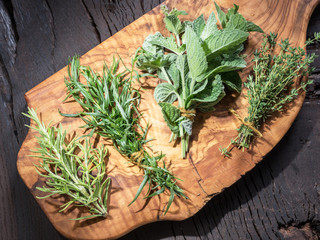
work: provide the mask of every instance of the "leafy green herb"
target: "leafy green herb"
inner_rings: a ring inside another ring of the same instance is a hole
[[[286,104],[290,102],[298,96],[301,90],[305,91],[307,85],[309,85],[312,81],[296,83],[294,80],[306,75],[314,69],[308,67],[316,58],[315,54],[309,55],[300,47],[292,47],[288,39],[282,40],[278,45],[276,41],[277,35],[272,32],[269,36],[265,36],[262,43],[262,47],[254,52],[254,76],[249,75],[248,81],[244,84],[248,91],[247,96],[249,104],[248,109],[248,116],[243,119],[234,111],[232,111],[242,123],[238,131],[238,136],[231,141],[230,145],[226,148],[221,149],[222,154],[230,157],[230,152],[228,149],[232,144],[243,149],[249,147],[252,140],[255,135],[262,135],[258,130],[263,122],[275,112],[283,110]],[[305,46],[320,40],[320,33],[316,33],[313,40],[309,39]],[[281,49],[279,54],[274,54],[277,46]]]
[[[91,215],[74,219],[75,220],[97,217],[107,217],[107,203],[110,179],[105,177],[106,165],[104,160],[108,150],[103,146],[94,150],[87,137],[83,146],[75,137],[68,141],[66,131],[63,131],[61,124],[58,128],[54,127],[46,127],[38,118],[35,110],[28,108],[28,114],[22,113],[31,119],[35,122],[35,126],[27,126],[36,131],[41,135],[37,139],[40,148],[33,152],[38,154],[31,156],[43,159],[36,166],[39,175],[47,179],[45,187],[37,187],[37,189],[49,194],[43,197],[36,197],[40,199],[47,198],[57,194],[69,196],[69,201],[61,206],[60,212],[65,210],[71,205],[84,206],[88,209]],[[81,154],[75,154],[80,150]]]
[[[214,106],[225,96],[224,85],[233,90],[240,92],[242,82],[236,70],[243,69],[246,65],[244,58],[240,53],[243,49],[243,42],[246,41],[250,31],[254,31],[263,32],[260,28],[251,22],[246,21],[238,12],[238,6],[236,5],[225,14],[216,3],[219,20],[223,29],[218,29],[216,16],[212,13],[206,23],[202,15],[192,22],[188,21],[181,22],[178,16],[188,14],[184,11],[174,9],[169,12],[166,6],[161,7],[164,14],[164,22],[168,31],[172,33],[169,37],[165,37],[159,32],[147,37],[138,53],[136,66],[141,69],[151,73],[157,72],[157,76],[166,82],[158,84],[153,95],[160,106],[165,120],[172,132],[170,142],[181,137],[182,157],[185,158],[188,150],[189,139],[192,133],[192,127],[197,110],[204,111],[212,111]],[[178,106],[172,103],[178,100]]]
[[[140,168],[143,172],[145,176],[131,204],[137,199],[145,185],[149,183],[149,188],[145,198],[149,198],[164,193],[166,189],[170,192],[170,196],[165,213],[167,212],[176,195],[186,197],[183,193],[183,190],[177,185],[175,176],[167,169],[163,158],[164,154],[154,155],[149,154],[146,150],[148,141],[146,138],[148,127],[144,129],[138,124],[141,116],[137,108],[140,101],[140,93],[132,87],[133,79],[142,77],[132,69],[129,69],[123,64],[126,69],[122,72],[118,73],[118,68],[121,60],[113,60],[111,67],[104,66],[102,76],[95,72],[89,67],[80,65],[79,58],[76,57],[72,59],[68,69],[69,78],[64,79],[68,90],[67,100],[70,96],[81,105],[83,111],[77,114],[61,114],[64,116],[77,117],[81,117],[86,124],[85,128],[92,129],[91,134],[96,133],[103,137],[111,139],[116,149],[132,163]],[[84,77],[86,84],[79,81],[80,74]],[[163,168],[158,164],[162,160]]]

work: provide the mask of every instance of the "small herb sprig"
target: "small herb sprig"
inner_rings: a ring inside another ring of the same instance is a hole
[[[22,113],[34,121],[35,126],[27,126],[40,134],[37,138],[37,141],[40,146],[37,150],[33,151],[37,155],[30,155],[41,159],[38,164],[35,164],[37,173],[46,179],[46,186],[36,188],[39,190],[49,194],[43,197],[36,196],[40,199],[47,198],[54,195],[63,195],[68,197],[69,201],[62,205],[60,212],[66,210],[70,205],[81,206],[87,207],[91,215],[77,218],[72,220],[78,220],[96,217],[107,217],[107,204],[110,181],[110,178],[106,178],[106,169],[105,158],[108,150],[103,146],[94,150],[87,137],[83,146],[77,138],[67,139],[67,132],[63,130],[61,124],[58,128],[54,126],[50,127],[46,127],[44,123],[40,121],[34,109],[28,108],[28,113]],[[76,154],[79,150],[81,152]]]
[[[139,125],[139,121],[142,117],[137,108],[140,102],[140,93],[131,86],[135,78],[141,77],[133,68],[134,63],[132,63],[132,69],[127,68],[121,59],[117,60],[113,59],[113,62],[110,67],[104,66],[102,76],[87,66],[81,66],[78,56],[71,60],[68,70],[69,78],[65,78],[65,83],[68,89],[67,99],[71,97],[80,104],[84,111],[77,114],[62,114],[63,116],[76,117],[81,117],[86,124],[83,128],[92,129],[91,134],[96,133],[101,136],[112,140],[115,148],[129,161],[140,168],[144,174],[144,178],[135,196],[130,205],[137,199],[145,185],[149,184],[148,192],[145,198],[150,198],[161,194],[168,190],[170,195],[165,214],[166,214],[176,195],[187,198],[184,194],[182,189],[176,183],[177,179],[167,168],[163,160],[164,154],[154,155],[149,154],[146,150],[146,145],[149,140],[146,139],[148,128],[144,129]],[[118,69],[121,62],[126,69],[122,72],[118,73]],[[84,77],[86,84],[79,81],[80,74]],[[162,159],[163,167],[158,166]]]
[[[236,70],[243,69],[246,65],[244,58],[240,53],[244,48],[243,42],[248,38],[250,32],[254,31],[263,32],[260,27],[251,22],[246,20],[238,11],[239,7],[236,5],[225,14],[217,4],[215,4],[222,29],[218,28],[216,17],[212,12],[206,23],[202,15],[192,22],[188,21],[181,22],[178,15],[187,15],[186,11],[181,11],[174,8],[169,12],[166,6],[161,7],[164,14],[164,22],[167,29],[171,34],[168,38],[158,32],[147,37],[138,53],[137,62],[136,66],[141,69],[152,73],[157,72],[157,77],[165,81],[159,84],[155,89],[154,96],[162,110],[163,116],[172,133],[169,142],[181,138],[181,145],[182,157],[185,158],[188,151],[189,138],[192,134],[192,127],[197,110],[204,111],[212,111],[214,107],[225,95],[224,84],[229,88],[238,92],[241,91],[242,82]],[[172,104],[178,100],[178,106]]]
[[[277,44],[277,34],[271,33],[269,36],[265,35],[262,44],[261,48],[255,51],[253,60],[254,64],[254,76],[250,75],[244,85],[247,89],[248,107],[248,116],[242,119],[235,111],[231,110],[238,118],[242,123],[238,130],[238,134],[236,138],[232,140],[228,147],[220,149],[221,153],[226,156],[230,156],[229,148],[233,145],[239,148],[244,149],[249,147],[254,136],[258,135],[263,136],[258,130],[263,122],[265,122],[274,112],[283,111],[285,105],[297,97],[301,91],[305,91],[307,86],[313,81],[299,82],[295,83],[295,79],[302,77],[313,71],[309,66],[317,56],[315,54],[307,55],[304,49],[300,47],[292,47],[288,39],[282,40]],[[316,33],[313,39],[308,39],[304,47],[316,41],[320,41],[320,34]],[[275,54],[277,46],[280,48],[279,54]]]

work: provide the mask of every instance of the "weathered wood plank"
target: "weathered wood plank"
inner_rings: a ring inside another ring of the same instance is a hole
[[[315,100],[309,104],[307,99],[294,125],[278,146],[261,164],[237,183],[209,202],[206,207],[193,218],[180,222],[160,222],[141,227],[121,239],[237,239],[241,238],[248,239],[257,234],[252,222],[251,211],[260,212],[255,214],[255,223],[260,235],[266,238],[276,239],[282,236],[278,231],[278,222],[282,225],[296,225],[300,227],[299,223],[308,222],[314,223],[313,227],[319,226],[319,205],[318,196],[320,179],[317,174],[319,170],[319,163],[316,159],[319,142],[319,116],[314,113],[319,112],[319,97],[316,93],[319,88],[319,83],[312,91],[312,96]],[[1,187],[0,194],[2,200],[0,207],[5,210],[0,217],[0,231],[3,239],[64,239],[54,229],[29,193],[17,174],[15,167],[15,161],[18,149],[26,133],[26,128],[22,125],[28,121],[20,116],[21,109],[25,109],[24,92],[36,85],[66,64],[68,55],[63,53],[66,49],[82,54],[97,44],[93,26],[80,1],[74,3],[81,14],[75,11],[68,11],[69,17],[59,16],[66,13],[57,8],[50,23],[50,13],[48,6],[54,5],[52,1],[39,1],[34,5],[29,1],[28,5],[20,1],[12,1],[11,15],[17,30],[18,47],[17,56],[20,60],[10,68],[8,60],[3,63],[8,72],[7,82],[14,85],[13,103],[14,114],[8,112],[7,107],[11,100],[6,102],[1,99],[0,120],[1,132],[0,149],[1,153],[0,160]],[[92,8],[92,2],[98,6],[102,6],[110,11],[112,3],[125,6],[125,2],[121,0],[116,3],[99,1],[84,1],[94,20],[102,40],[108,38],[110,33],[106,24],[102,21],[103,17],[95,13],[100,11],[100,7]],[[73,38],[72,31],[76,31],[79,26],[73,25],[72,17],[83,19],[86,27],[82,29],[85,35],[90,35],[91,44],[78,38],[74,41],[67,41]],[[133,6],[137,9],[142,9],[143,13],[153,8],[159,1],[132,1]],[[125,18],[125,9],[123,9],[123,18],[118,17],[118,23],[114,23],[114,17],[107,19],[115,33],[122,26],[119,22]],[[51,28],[56,32],[63,31],[59,35],[59,42],[54,49],[55,57],[52,61],[51,53],[54,40]],[[59,29],[52,24],[60,17],[68,20],[65,27],[60,22]],[[320,14],[318,9],[318,13],[310,23],[317,29]],[[311,121],[313,128],[305,133],[305,125]],[[1,97],[7,96],[1,90]],[[15,123],[9,123],[13,116]],[[0,53],[5,60],[3,49]],[[118,5],[113,11],[117,14]],[[68,30],[66,25],[74,27]],[[293,180],[296,184],[287,184]],[[290,152],[295,149],[296,155]],[[27,63],[36,60],[34,64]],[[43,36],[35,33],[42,32]],[[303,154],[296,153],[303,150]],[[320,61],[316,61],[319,67]],[[319,78],[316,74],[315,79]]]

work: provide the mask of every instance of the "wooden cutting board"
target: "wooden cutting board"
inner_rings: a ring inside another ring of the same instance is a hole
[[[262,128],[263,138],[256,140],[252,148],[244,152],[233,149],[232,158],[223,158],[218,150],[220,146],[224,147],[228,145],[231,138],[236,136],[236,129],[240,124],[236,118],[228,113],[228,109],[232,107],[238,111],[240,115],[245,116],[247,103],[243,95],[239,96],[229,97],[221,102],[213,113],[203,114],[198,114],[195,121],[193,133],[190,143],[190,151],[186,160],[180,158],[180,144],[173,145],[168,143],[170,132],[162,117],[161,111],[153,98],[154,87],[157,83],[155,79],[147,79],[143,84],[152,86],[143,91],[140,109],[146,114],[142,124],[151,123],[151,127],[147,137],[156,139],[152,142],[155,150],[164,152],[171,171],[184,182],[179,182],[190,200],[176,198],[167,215],[162,214],[169,197],[168,195],[153,198],[147,202],[140,197],[135,203],[128,207],[136,192],[142,180],[143,176],[136,167],[130,167],[122,156],[109,145],[110,154],[107,170],[108,175],[112,178],[112,182],[109,209],[109,216],[105,219],[101,219],[82,221],[72,221],[68,219],[83,216],[83,209],[72,208],[62,213],[58,213],[58,206],[65,202],[63,197],[37,200],[41,207],[57,230],[67,238],[78,239],[111,239],[119,237],[141,225],[160,220],[184,220],[197,212],[214,196],[237,181],[240,177],[255,166],[280,140],[292,124],[302,105],[304,96],[300,97],[290,105],[287,111],[276,115]],[[240,6],[239,12],[247,19],[258,25],[267,33],[271,31],[279,33],[279,38],[289,38],[292,43],[297,46],[302,46],[305,40],[308,22],[312,12],[320,0],[216,0],[223,10],[232,7],[234,3]],[[137,47],[141,46],[146,36],[153,34],[157,31],[166,32],[159,6],[152,10],[81,57],[81,63],[97,70],[102,70],[103,61],[110,62],[114,53],[119,54],[128,65]],[[78,119],[66,118],[59,115],[58,108],[63,112],[74,113],[81,109],[75,102],[62,103],[66,93],[64,78],[67,74],[66,68],[64,68],[25,94],[28,106],[36,109],[43,122],[55,124],[60,123],[71,133],[75,131],[82,133],[78,128],[84,123]],[[44,185],[43,179],[39,178],[33,165],[39,159],[28,157],[30,151],[37,146],[34,131],[30,129],[18,155],[17,166],[21,177],[34,196],[43,196],[35,187]],[[183,18],[192,20],[203,13],[206,20],[210,13],[215,10],[213,1],[209,0],[198,1],[194,0],[169,0],[164,3],[170,8],[174,7],[186,11],[190,14]],[[251,55],[254,49],[258,47],[263,35],[257,33],[251,33],[246,48],[246,54]],[[247,68],[241,73],[243,81],[251,69]]]

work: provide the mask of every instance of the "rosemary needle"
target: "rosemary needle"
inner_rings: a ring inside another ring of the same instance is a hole
[[[108,193],[110,182],[110,178],[105,178],[106,165],[104,160],[107,151],[104,146],[94,150],[87,137],[83,146],[75,137],[68,141],[66,131],[63,130],[61,124],[58,128],[53,126],[48,128],[38,118],[35,110],[28,108],[28,114],[22,113],[31,119],[35,122],[35,126],[27,126],[36,131],[41,135],[37,137],[37,141],[40,146],[36,151],[32,151],[37,154],[31,156],[41,158],[41,161],[36,165],[37,173],[46,179],[46,186],[40,187],[36,189],[49,194],[45,196],[36,198],[43,199],[58,194],[68,196],[69,201],[62,205],[60,212],[65,210],[71,205],[82,206],[87,207],[91,215],[73,219],[78,220],[96,217],[107,217],[107,205]],[[79,154],[74,153],[80,150]]]
[[[146,139],[148,127],[144,129],[138,124],[141,116],[137,108],[140,102],[140,93],[132,87],[133,80],[141,76],[132,69],[128,69],[123,63],[121,59],[117,60],[113,57],[113,62],[109,68],[105,63],[102,75],[100,75],[87,66],[81,66],[78,57],[74,57],[71,61],[68,70],[69,78],[65,78],[65,83],[68,89],[67,100],[70,96],[81,105],[83,111],[77,114],[61,114],[64,116],[77,117],[81,117],[86,124],[84,127],[92,130],[91,134],[96,133],[103,137],[111,139],[115,147],[127,160],[140,168],[144,174],[144,178],[135,196],[130,205],[137,199],[147,182],[149,186],[146,198],[148,198],[165,193],[167,189],[170,193],[169,200],[165,212],[166,213],[173,201],[175,196],[182,196],[186,198],[182,190],[176,183],[177,178],[167,169],[163,158],[164,154],[154,155],[150,155],[146,150],[146,143],[151,140]],[[119,73],[118,70],[120,62],[124,65],[125,70]],[[86,84],[79,81],[80,74],[84,77]],[[162,159],[162,168],[158,165]]]

